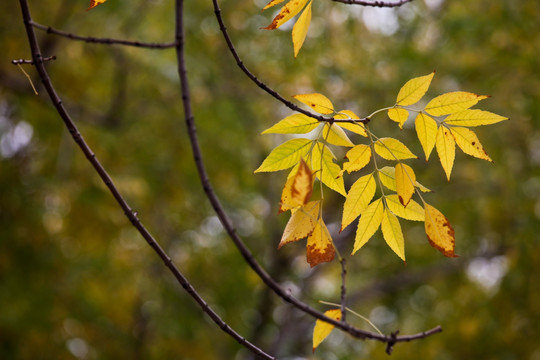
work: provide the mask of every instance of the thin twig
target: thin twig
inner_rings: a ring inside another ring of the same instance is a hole
[[[34,65],[34,61],[30,59],[31,60],[23,59],[15,59],[10,62],[14,65],[27,64]],[[44,62],[54,60],[56,60],[56,56],[52,55],[54,56],[45,57],[42,59]]]
[[[113,44],[137,47],[143,48],[156,49],[165,49],[172,48],[176,46],[176,42],[162,43],[152,43],[137,41],[132,41],[120,39],[108,38],[101,38],[86,36],[81,36],[76,34],[70,33],[37,23],[33,21],[30,24],[34,27],[48,33],[75,40],[86,41],[84,42],[91,43],[113,45]]]
[[[35,95],[38,95],[38,93],[36,89],[30,76],[29,75],[19,63],[17,63],[18,68],[21,70],[28,80],[33,90]]]
[[[331,1],[352,5],[370,6],[371,7],[389,8],[398,7],[403,5],[412,1],[413,0],[401,0],[393,2],[381,1],[374,1],[354,0],[333,0]]]
[[[346,323],[346,272],[347,274],[346,266],[346,262],[345,258],[341,258],[340,262],[341,264],[341,282],[342,280],[341,289],[341,313],[342,315],[341,320]]]
[[[161,259],[177,280],[189,295],[198,303],[200,307],[218,326],[223,331],[228,334],[245,347],[253,352],[260,357],[271,360],[275,358],[267,354],[254,345],[237,333],[225,322],[220,317],[206,302],[183,275],[166,252],[158,243],[138,218],[136,212],[134,212],[119,192],[112,180],[110,176],[101,164],[94,153],[83,138],[53,86],[51,80],[45,67],[35,32],[32,26],[32,20],[27,0],[19,0],[20,5],[34,64],[54,106],[62,119],[74,140],[83,152],[126,215],[129,220]]]

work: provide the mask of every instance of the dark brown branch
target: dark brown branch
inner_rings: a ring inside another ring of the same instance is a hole
[[[353,5],[357,5],[384,8],[382,7],[389,8],[398,7],[403,5],[412,1],[413,0],[401,0],[393,2],[389,1],[374,1],[354,0],[333,0],[331,1],[347,4]]]
[[[176,42],[162,43],[149,43],[145,42],[124,40],[120,39],[106,38],[99,38],[95,37],[83,36],[66,32],[47,26],[32,21],[30,24],[34,27],[38,29],[42,30],[50,34],[56,35],[74,40],[84,41],[88,43],[104,44],[109,45],[113,45],[115,44],[129,46],[144,48],[157,49],[165,49],[172,48],[176,46]]]
[[[34,65],[34,61],[33,60],[19,59],[15,59],[10,62],[14,65],[27,64]],[[45,57],[42,59],[44,62],[54,60],[56,60],[56,56],[51,56],[49,57]]]
[[[347,274],[346,266],[346,262],[345,258],[341,258],[340,262],[341,266],[341,278],[342,282],[341,287],[341,321],[346,322],[346,272]]]
[[[20,5],[27,35],[32,54],[32,60],[38,72],[44,86],[53,104],[72,137],[96,171],[132,224],[152,248],[188,294],[198,303],[200,307],[218,326],[223,331],[228,334],[245,347],[264,359],[276,359],[261,350],[237,333],[225,322],[218,315],[197,292],[176,266],[168,255],[137,217],[137,213],[133,211],[117,189],[110,176],[100,163],[96,156],[83,138],[55,90],[44,64],[44,60],[42,56],[35,32],[32,26],[32,20],[27,0],[19,0]]]

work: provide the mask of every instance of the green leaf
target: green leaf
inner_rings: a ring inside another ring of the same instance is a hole
[[[297,164],[300,160],[303,157],[307,154],[313,141],[305,138],[298,138],[287,141],[274,149],[272,151],[255,172],[272,172],[287,169]]]

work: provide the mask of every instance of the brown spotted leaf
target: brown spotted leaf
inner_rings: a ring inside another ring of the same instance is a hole
[[[263,29],[272,30],[278,28],[285,23],[291,19],[296,15],[303,9],[306,4],[308,0],[291,0],[283,6],[280,12],[276,16],[273,20],[271,24]]]
[[[455,242],[454,230],[446,217],[438,210],[432,206],[424,202],[425,218],[425,230],[430,244],[446,256],[449,257],[457,257],[454,252]]]
[[[307,240],[306,253],[307,261],[310,265],[312,267],[324,262],[330,262],[334,259],[335,251],[331,237],[327,228],[322,218],[319,219],[312,233]]]
[[[320,201],[312,201],[305,206],[292,211],[291,217],[285,228],[282,238],[278,246],[278,249],[288,243],[300,240],[312,234],[315,228],[319,216],[320,206]]]
[[[90,0],[90,4],[87,10],[89,10],[107,1],[108,0]]]

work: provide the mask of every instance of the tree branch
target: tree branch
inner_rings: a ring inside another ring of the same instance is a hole
[[[389,8],[398,7],[410,2],[414,0],[399,0],[394,2],[380,1],[375,1],[353,0],[333,0],[331,1],[352,5],[357,5],[384,8],[382,7]]]

